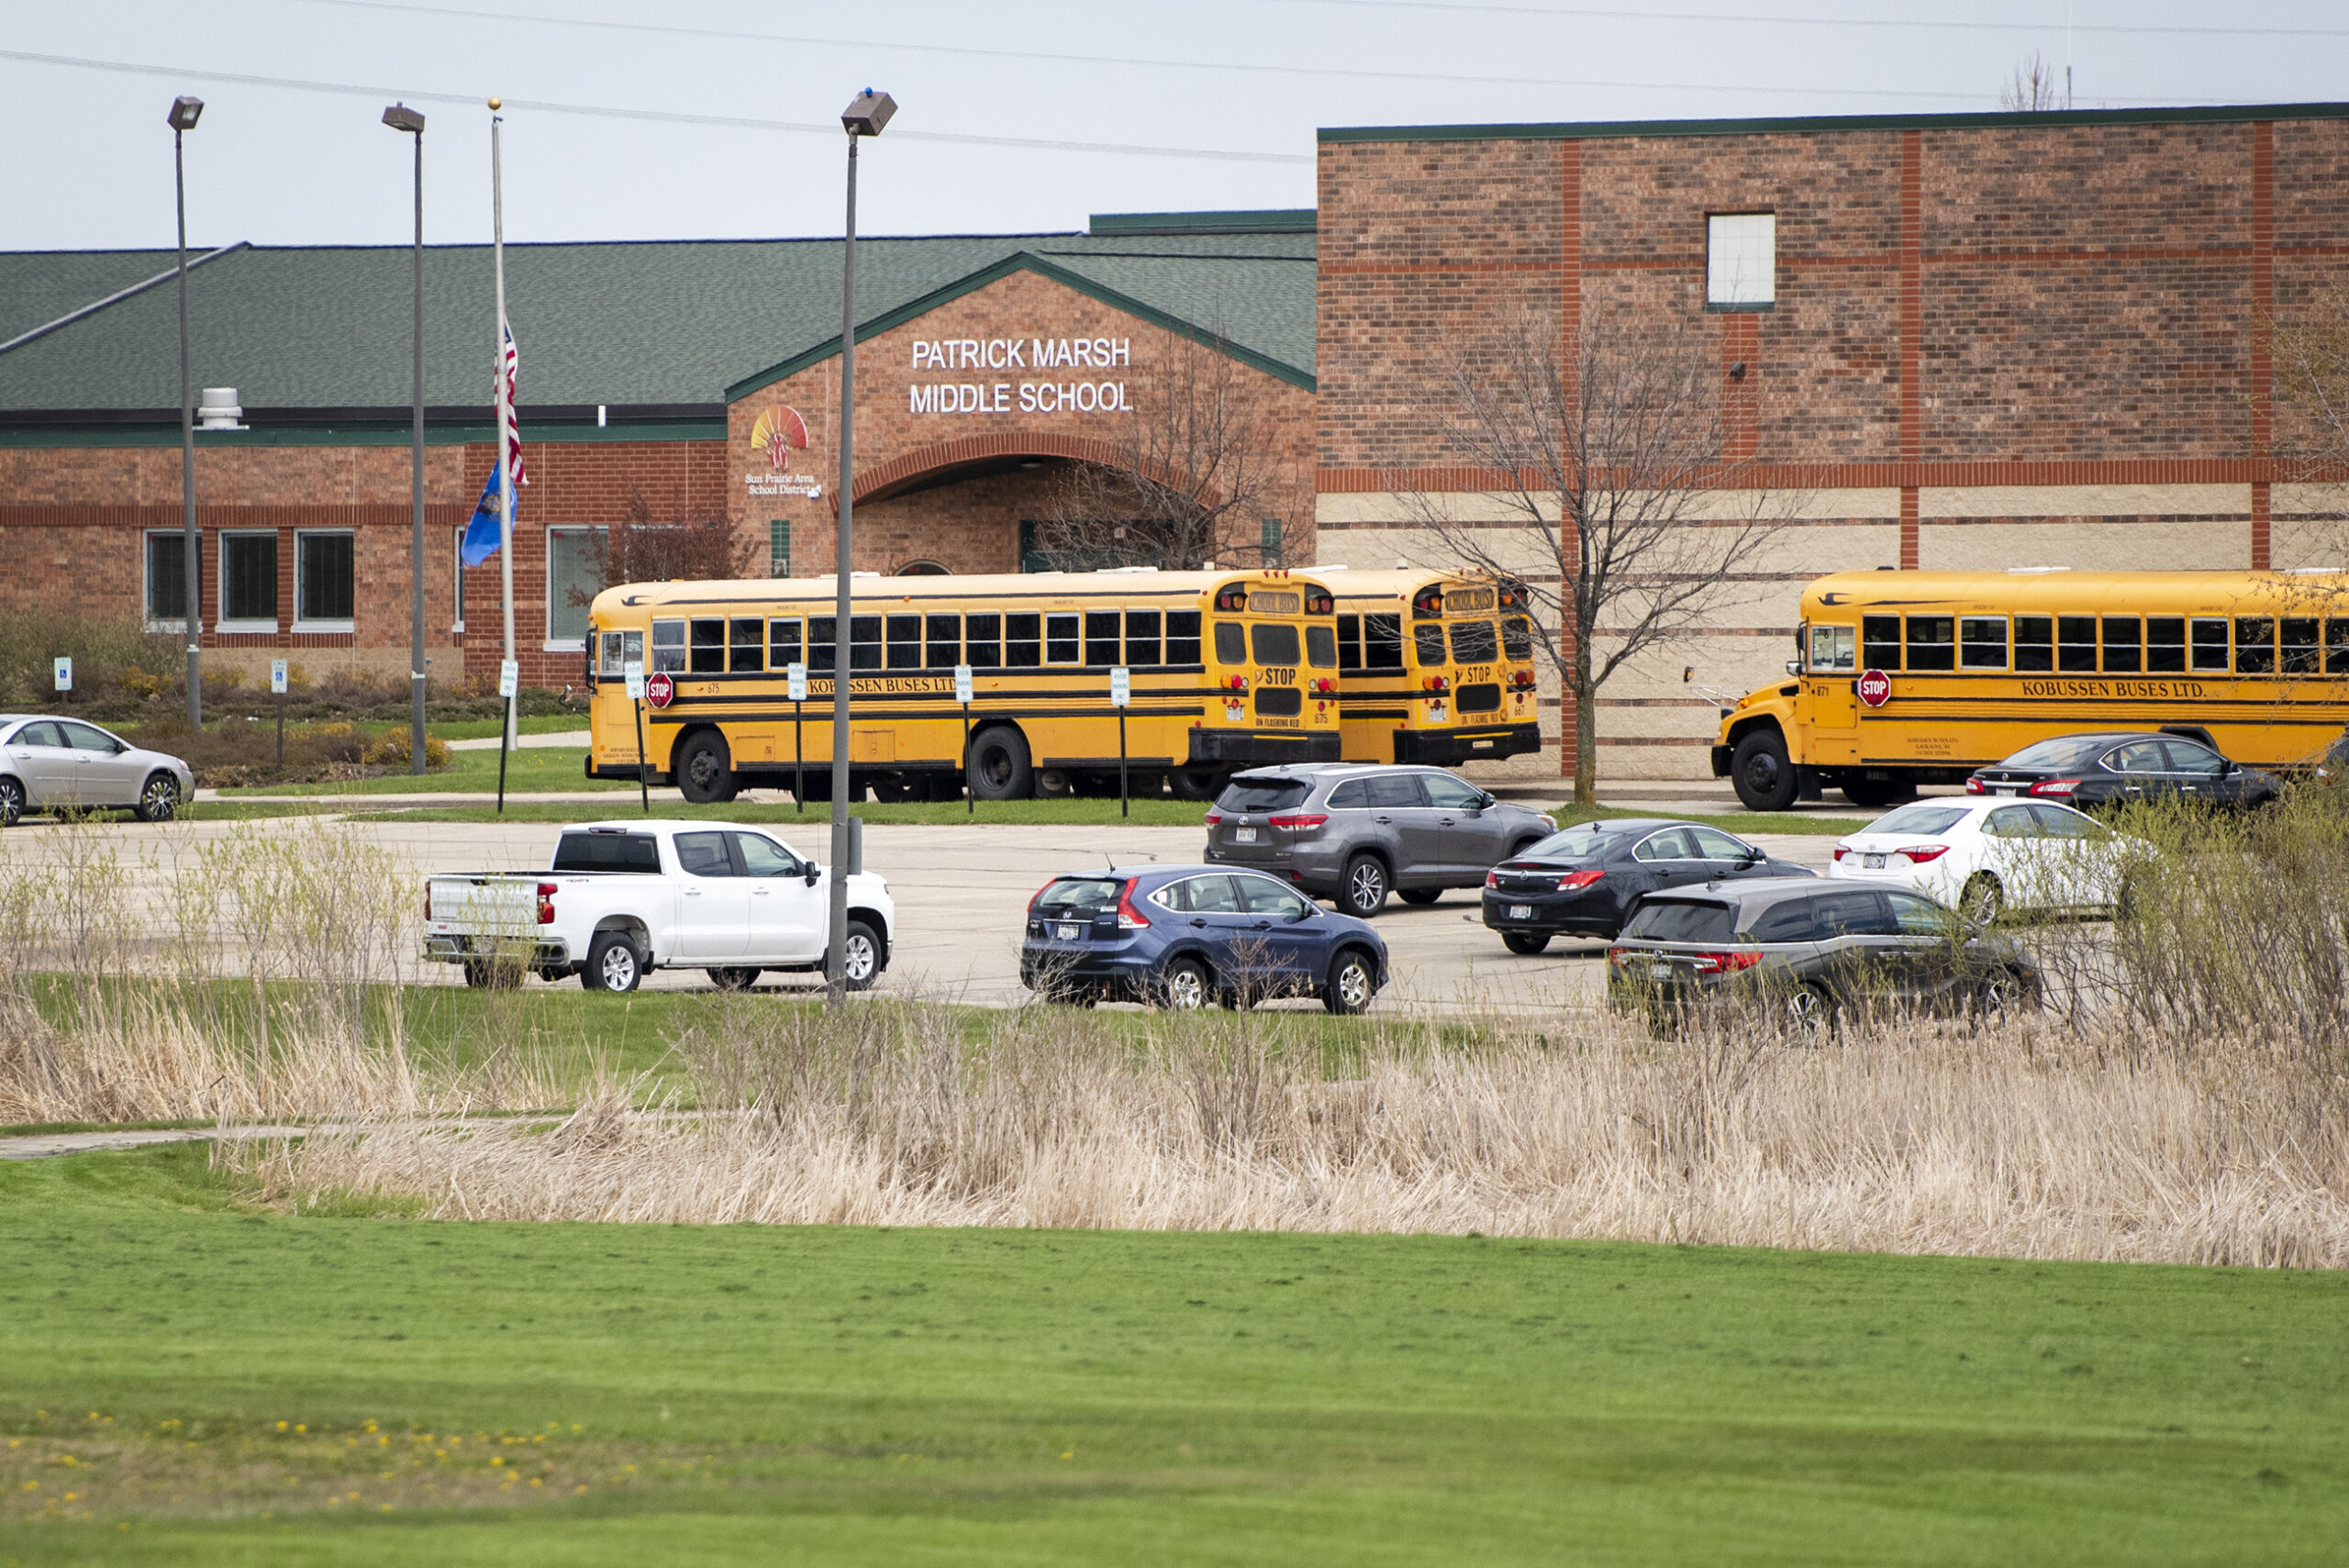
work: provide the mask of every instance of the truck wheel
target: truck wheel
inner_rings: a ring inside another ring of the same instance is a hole
[[[881,940],[873,927],[863,919],[851,918],[842,947],[842,969],[845,990],[861,992],[871,988],[880,970]]]
[[[1751,811],[1783,811],[1792,806],[1798,794],[1798,780],[1782,735],[1773,728],[1752,731],[1736,743],[1730,774],[1739,800]]]
[[[598,933],[591,946],[581,979],[585,989],[626,994],[635,991],[642,980],[643,960],[629,936],[620,930]]]
[[[1001,801],[1029,798],[1033,787],[1033,772],[1029,746],[1019,729],[1008,726],[997,726],[980,732],[973,740],[965,766],[972,795],[979,800]]]
[[[695,804],[726,803],[735,798],[740,788],[739,778],[731,768],[729,748],[721,732],[705,729],[689,736],[678,751],[675,763],[675,776],[680,792],[687,802]]]

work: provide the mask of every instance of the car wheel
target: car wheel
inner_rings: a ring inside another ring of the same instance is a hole
[[[1159,1006],[1169,1010],[1197,1011],[1205,1007],[1211,999],[1212,986],[1205,968],[1195,959],[1178,959],[1167,966],[1157,986]]]
[[[1398,895],[1405,904],[1415,906],[1433,906],[1442,895],[1444,890],[1441,888],[1419,888],[1398,891]]]
[[[730,755],[722,733],[713,730],[701,730],[685,740],[675,762],[677,785],[685,801],[695,804],[714,804],[732,801],[740,792],[740,782],[730,764]]]
[[[1734,791],[1747,809],[1754,811],[1781,811],[1792,806],[1798,792],[1798,780],[1782,735],[1774,728],[1753,731],[1739,740],[1732,755],[1731,773]]]
[[[1376,914],[1385,902],[1388,892],[1387,871],[1383,862],[1373,854],[1356,854],[1347,863],[1343,878],[1341,902],[1346,912],[1359,918],[1369,918]]]
[[[1959,896],[1959,912],[1971,923],[1978,926],[1987,925],[1998,918],[2004,906],[2003,891],[1996,877],[1989,873],[1976,873],[1965,885]]]
[[[880,972],[882,947],[880,936],[867,921],[852,918],[849,922],[842,948],[842,970],[845,990],[861,993],[872,986]]]
[[[1359,948],[1348,948],[1340,953],[1333,964],[1320,996],[1326,1010],[1332,1015],[1350,1016],[1364,1012],[1378,990],[1374,965]]]
[[[2017,1013],[2037,1010],[2041,1001],[2039,990],[2027,977],[2010,971],[2000,971],[1981,981],[1974,998],[1974,1009],[1978,1019],[1994,1024],[2002,1023]]]
[[[1811,985],[1800,985],[1787,995],[1785,1005],[1785,1016],[1791,1031],[1804,1037],[1815,1037],[1831,1022],[1832,1009],[1823,994]]]
[[[597,935],[590,948],[581,981],[586,989],[624,994],[634,992],[642,982],[642,959],[630,938],[621,931],[607,931]]]
[[[731,992],[742,992],[750,990],[755,983],[761,972],[756,967],[717,967],[706,969],[705,973],[718,990]]]
[[[1030,750],[1023,734],[1014,727],[999,726],[985,730],[974,739],[965,764],[972,796],[977,800],[1004,801],[1028,798],[1033,791],[1034,778]]]
[[[1189,765],[1174,769],[1171,776],[1173,792],[1177,799],[1197,802],[1211,801],[1220,794],[1224,778],[1221,770],[1209,766]]]
[[[174,818],[180,799],[180,791],[177,780],[168,773],[159,772],[149,776],[142,788],[134,812],[140,819],[152,823],[167,822]]]
[[[0,827],[13,827],[20,821],[26,808],[27,801],[26,791],[21,782],[12,777],[0,777]]]
[[[1552,940],[1552,933],[1542,932],[1510,931],[1503,933],[1504,946],[1511,952],[1523,955],[1536,955],[1544,951]]]

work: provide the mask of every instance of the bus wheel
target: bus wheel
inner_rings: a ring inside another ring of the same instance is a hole
[[[1015,728],[1001,725],[984,731],[973,740],[966,768],[972,795],[975,799],[999,801],[1029,798],[1033,788],[1033,772],[1029,748],[1023,735]]]
[[[1782,735],[1773,728],[1750,732],[1738,742],[1733,754],[1731,772],[1733,787],[1742,803],[1752,811],[1782,811],[1793,806],[1798,791],[1798,780]]]
[[[1175,769],[1172,775],[1174,790],[1176,798],[1187,801],[1201,802],[1213,800],[1221,793],[1223,775],[1220,771],[1210,766],[1191,765]]]
[[[687,802],[696,804],[724,803],[733,800],[740,789],[739,778],[731,768],[729,751],[721,732],[707,728],[689,736],[678,752],[675,775],[680,792]]]

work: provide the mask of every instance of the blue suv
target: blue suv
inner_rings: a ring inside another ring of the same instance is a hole
[[[1051,1001],[1087,1006],[1103,998],[1143,1001],[1175,1009],[1197,1009],[1212,1001],[1238,1008],[1275,996],[1313,995],[1332,1014],[1359,1014],[1386,981],[1386,945],[1364,921],[1324,909],[1299,891],[1268,875],[1211,865],[1152,866],[1143,871],[1118,869],[1058,876],[1031,898],[1021,951],[1021,983]]]

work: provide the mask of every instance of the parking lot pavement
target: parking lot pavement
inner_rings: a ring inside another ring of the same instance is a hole
[[[1188,828],[998,825],[978,827],[871,825],[864,831],[866,868],[886,877],[896,906],[898,945],[881,986],[893,995],[1008,1006],[1029,999],[1018,978],[1018,947],[1027,901],[1052,875],[1118,865],[1196,862],[1204,844],[1201,830]],[[1478,892],[1463,889],[1418,908],[1391,900],[1374,923],[1389,946],[1393,976],[1376,1008],[1546,1009],[1596,1003],[1604,980],[1604,942],[1560,940],[1538,957],[1509,954],[1481,923]],[[407,823],[355,818],[352,829],[408,861],[418,873],[486,870],[534,871],[545,867],[561,828],[553,824]],[[238,824],[115,825],[127,861],[184,853],[191,844],[237,829],[294,835],[312,830],[316,818],[287,817]],[[1824,871],[1834,840],[1819,835],[1759,835],[1753,840],[1775,857]],[[813,816],[807,823],[763,824],[805,855],[829,861],[829,827]],[[39,855],[47,829],[32,822],[0,835],[0,855]],[[708,984],[700,971],[656,971],[645,980],[651,989],[699,988]],[[795,990],[818,984],[812,975],[770,975],[763,984]],[[425,965],[428,980],[459,984],[454,965]]]

